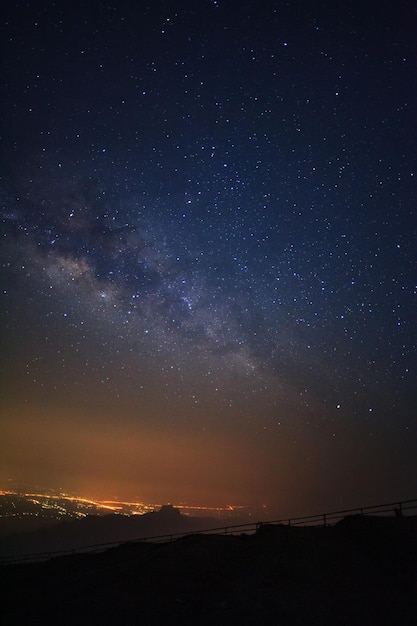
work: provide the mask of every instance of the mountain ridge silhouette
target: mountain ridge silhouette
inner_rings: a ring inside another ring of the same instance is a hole
[[[280,624],[284,626],[340,626],[379,624],[386,626],[414,626],[417,613],[416,587],[417,583],[417,517],[400,520],[352,516],[331,527],[300,527],[264,524],[252,535],[191,534],[168,543],[132,542],[100,552],[61,556],[42,563],[3,565],[2,614],[7,624],[94,624],[141,624],[145,626],[172,624],[211,626],[248,626]]]
[[[71,519],[58,522],[52,525],[26,532],[10,533],[0,539],[0,557],[31,555],[46,553],[74,551],[92,546],[121,543],[164,535],[192,532],[222,525],[218,519],[207,517],[193,517],[181,514],[180,510],[169,504],[161,507],[159,511],[154,511],[139,515],[124,515],[113,513],[106,515],[88,515],[81,519]]]

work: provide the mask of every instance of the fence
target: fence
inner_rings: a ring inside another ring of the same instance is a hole
[[[332,526],[347,516],[354,515],[402,516],[411,511],[417,515],[417,499],[391,503],[325,513],[300,517],[289,518],[260,522],[252,522],[245,524],[230,525],[202,530],[181,532],[170,534],[142,537],[135,540],[125,541],[118,541],[107,543],[91,545],[71,550],[65,550],[15,556],[0,556],[0,564],[16,564],[43,561],[60,556],[87,553],[98,553],[125,544],[142,542],[159,543],[164,543],[172,541],[194,534],[216,534],[221,535],[252,534],[264,525],[315,526]]]

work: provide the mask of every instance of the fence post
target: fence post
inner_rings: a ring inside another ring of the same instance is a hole
[[[403,516],[403,515],[402,502],[398,503],[398,508],[395,508],[394,511],[396,517],[399,518]]]
[[[325,528],[327,525],[326,514],[323,514],[323,521]]]

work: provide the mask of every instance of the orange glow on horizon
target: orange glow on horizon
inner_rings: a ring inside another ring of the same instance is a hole
[[[96,508],[105,509],[116,513],[127,509],[131,515],[139,515],[148,512],[152,512],[161,508],[163,504],[152,504],[138,501],[122,500],[104,500],[72,495],[65,492],[60,493],[40,492],[29,492],[0,489],[0,496],[9,495],[19,495],[26,498],[31,499],[36,503],[41,503],[36,499],[57,500],[66,500],[70,502],[78,502],[96,507]],[[251,507],[244,505],[208,506],[181,503],[171,505],[182,512],[213,513],[219,514],[225,512],[245,511]]]

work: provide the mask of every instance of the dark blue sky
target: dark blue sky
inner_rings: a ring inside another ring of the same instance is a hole
[[[417,183],[416,9],[413,2],[219,2],[16,2],[3,9],[2,202],[2,283],[5,451],[1,477],[104,494],[195,504],[242,503],[284,514],[416,496],[417,423],[416,419]]]

